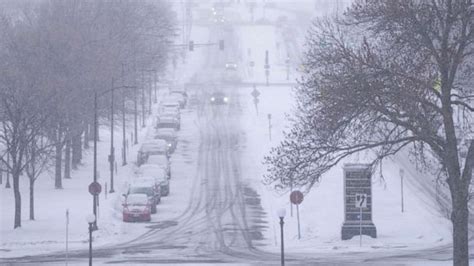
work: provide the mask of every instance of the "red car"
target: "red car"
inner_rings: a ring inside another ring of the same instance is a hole
[[[149,197],[145,194],[128,194],[123,205],[123,222],[144,221],[151,221],[151,210],[152,204],[149,199]]]

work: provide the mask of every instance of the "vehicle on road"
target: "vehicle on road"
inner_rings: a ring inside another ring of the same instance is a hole
[[[133,181],[129,186],[127,192],[124,197],[126,197],[131,194],[143,194],[147,195],[148,199],[153,203],[151,207],[151,212],[152,214],[156,213],[156,205],[160,203],[161,201],[161,190],[157,188],[154,182],[149,180],[141,180],[136,178]]]
[[[175,150],[177,146],[177,133],[175,129],[171,128],[160,128],[156,130],[154,139],[162,139],[166,141],[169,147],[170,154],[171,152],[172,154]]]
[[[152,155],[150,156],[149,156],[146,162],[147,164],[151,164],[159,166],[163,168],[166,172],[169,180],[171,177],[171,165],[168,157],[164,155]]]
[[[147,161],[147,158],[151,155],[164,155],[168,157],[170,156],[169,147],[168,142],[167,144],[166,140],[160,139],[154,139],[152,140],[148,140],[144,143],[142,145],[139,150],[137,154],[137,165],[139,166]]]
[[[229,98],[222,92],[215,92],[211,94],[210,99],[211,104],[220,105],[226,104],[229,102]]]
[[[164,99],[167,101],[177,101],[179,104],[179,106],[181,109],[185,107],[186,103],[186,100],[184,96],[180,94],[171,94]]]
[[[154,182],[157,189],[161,190],[160,191],[161,196],[168,196],[170,191],[170,185],[168,177],[166,170],[162,167],[157,165],[151,164],[145,164],[140,166],[140,167],[137,171],[137,175],[140,180],[148,180]]]
[[[181,95],[185,98],[186,102],[188,99],[188,95],[186,91],[187,90],[181,89],[173,89],[170,91],[170,95],[174,95],[176,94]]]
[[[166,98],[161,102],[160,106],[164,108],[176,108],[181,109],[181,103],[179,101],[174,98]]]
[[[128,194],[125,199],[122,205],[123,209],[122,213],[124,222],[145,221],[151,221],[151,216],[152,202],[146,194],[139,193],[135,194]]]
[[[163,117],[159,117],[157,120],[156,128],[158,129],[163,128],[169,128],[177,130],[180,130],[181,124],[180,126],[180,121],[174,117],[168,116],[161,116]]]
[[[228,70],[237,70],[237,64],[233,62],[229,62],[225,64],[225,69]]]

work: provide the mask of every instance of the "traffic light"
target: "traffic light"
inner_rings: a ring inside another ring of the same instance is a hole
[[[193,51],[194,49],[194,42],[193,41],[189,41],[189,51]]]
[[[219,48],[220,50],[224,50],[224,40],[219,40]]]

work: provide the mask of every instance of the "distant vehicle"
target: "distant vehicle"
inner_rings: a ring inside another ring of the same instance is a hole
[[[138,152],[137,157],[137,165],[139,166],[147,161],[148,156],[153,155],[162,155],[169,156],[169,148],[168,143],[164,140],[160,139],[156,139],[154,140],[148,140],[147,142],[143,143]]]
[[[188,99],[188,95],[186,91],[183,89],[173,89],[170,91],[170,95],[178,94],[183,96],[186,100]]]
[[[143,164],[138,170],[138,175],[140,180],[149,180],[155,183],[157,189],[161,190],[160,191],[161,196],[168,196],[170,191],[170,185],[167,173],[165,169],[157,165],[151,164]]]
[[[229,98],[222,92],[215,92],[211,94],[210,100],[211,104],[220,105],[226,104],[229,102]]]
[[[146,162],[147,164],[151,164],[156,165],[163,168],[167,172],[168,178],[169,180],[171,177],[171,171],[170,162],[168,157],[164,155],[153,155],[149,156],[147,161]]]
[[[178,120],[179,124],[181,121],[181,117],[180,112],[176,112],[175,110],[169,109],[164,109],[158,116],[157,120],[158,122],[160,118],[172,118]]]
[[[147,195],[148,199],[153,203],[151,207],[151,212],[152,214],[156,213],[156,205],[160,203],[161,201],[161,192],[159,188],[158,190],[155,184],[155,183],[149,180],[144,180],[134,179],[133,183],[129,185],[128,191],[125,195],[126,197],[131,194],[143,194]]]
[[[237,64],[233,62],[229,62],[225,64],[225,69],[228,70],[237,70]]]
[[[165,108],[169,108],[172,107],[180,109],[181,107],[181,103],[177,100],[173,98],[167,98],[161,102],[160,106]]]
[[[166,116],[162,117],[159,117],[158,122],[157,120],[156,128],[171,128],[176,130],[180,130],[180,121],[173,117]]]
[[[151,221],[151,211],[153,204],[146,194],[139,193],[137,194],[128,194],[125,199],[123,205],[122,203],[123,209],[123,222],[144,221]],[[156,205],[155,208],[156,210]]]
[[[177,146],[177,133],[175,129],[171,128],[160,128],[159,130],[158,128],[155,134],[155,139],[162,139],[166,141],[169,147],[170,154],[171,152],[172,154],[175,150]]]
[[[186,99],[183,95],[179,94],[171,94],[165,98],[165,101],[175,101],[179,102],[179,106],[181,109],[185,107],[186,103]]]

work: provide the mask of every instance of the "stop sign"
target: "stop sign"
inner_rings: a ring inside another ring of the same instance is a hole
[[[101,190],[101,185],[97,182],[95,181],[90,184],[88,189],[89,189],[90,194],[95,196],[99,194],[100,194]]]
[[[296,204],[294,205],[298,205],[303,202],[304,197],[303,193],[299,191],[295,190],[297,191],[293,191],[290,195],[290,199],[291,203]]]

